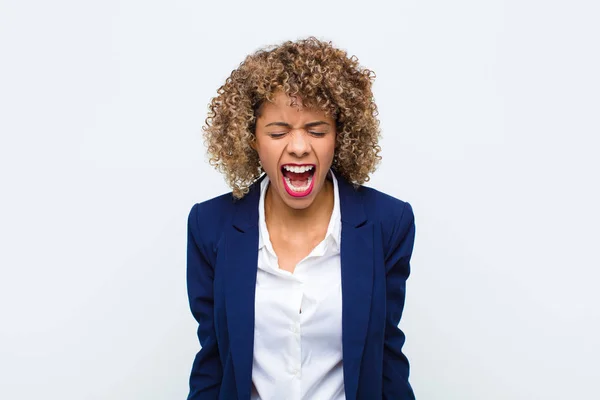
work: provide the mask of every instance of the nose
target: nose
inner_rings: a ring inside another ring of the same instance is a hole
[[[289,153],[294,155],[297,157],[302,157],[309,154],[311,146],[310,145],[310,141],[306,132],[302,129],[298,129],[291,132],[290,138],[287,148]]]

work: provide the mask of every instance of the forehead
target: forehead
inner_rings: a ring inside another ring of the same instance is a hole
[[[277,92],[273,97],[273,102],[265,101],[260,108],[260,114],[259,118],[264,119],[300,120],[319,118],[319,119],[330,118],[324,111],[309,107],[305,107],[302,103],[302,98],[298,96],[293,96],[291,97],[282,92]]]

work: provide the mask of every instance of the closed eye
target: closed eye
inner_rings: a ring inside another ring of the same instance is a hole
[[[274,139],[278,139],[281,138],[286,135],[287,132],[282,132],[284,133],[268,133],[268,137],[269,136]],[[324,137],[327,133],[328,132],[323,132],[309,131],[308,133],[313,136],[316,137],[320,137],[318,138]]]

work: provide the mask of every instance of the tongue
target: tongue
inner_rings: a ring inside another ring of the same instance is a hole
[[[311,172],[309,171],[301,173],[296,173],[288,171],[285,171],[284,174],[287,178],[289,178],[292,185],[297,186],[303,186],[307,184],[308,180],[308,179],[311,175]]]

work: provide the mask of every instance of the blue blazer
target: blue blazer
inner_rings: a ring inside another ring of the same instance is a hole
[[[409,364],[402,350],[406,337],[398,327],[405,301],[405,284],[409,274],[415,231],[413,211],[409,204],[368,187],[356,187],[340,177],[338,181],[342,226],[341,235],[342,328],[343,370],[346,399],[382,399],[407,400],[416,398],[409,383]],[[258,207],[260,192],[260,180],[251,186],[249,193],[240,200],[234,200],[231,193],[194,205],[188,219],[187,276],[188,295],[192,313],[199,324],[198,333],[201,349],[196,356],[191,370],[189,400],[212,399],[247,400],[251,397],[254,331],[254,313],[258,250]]]

